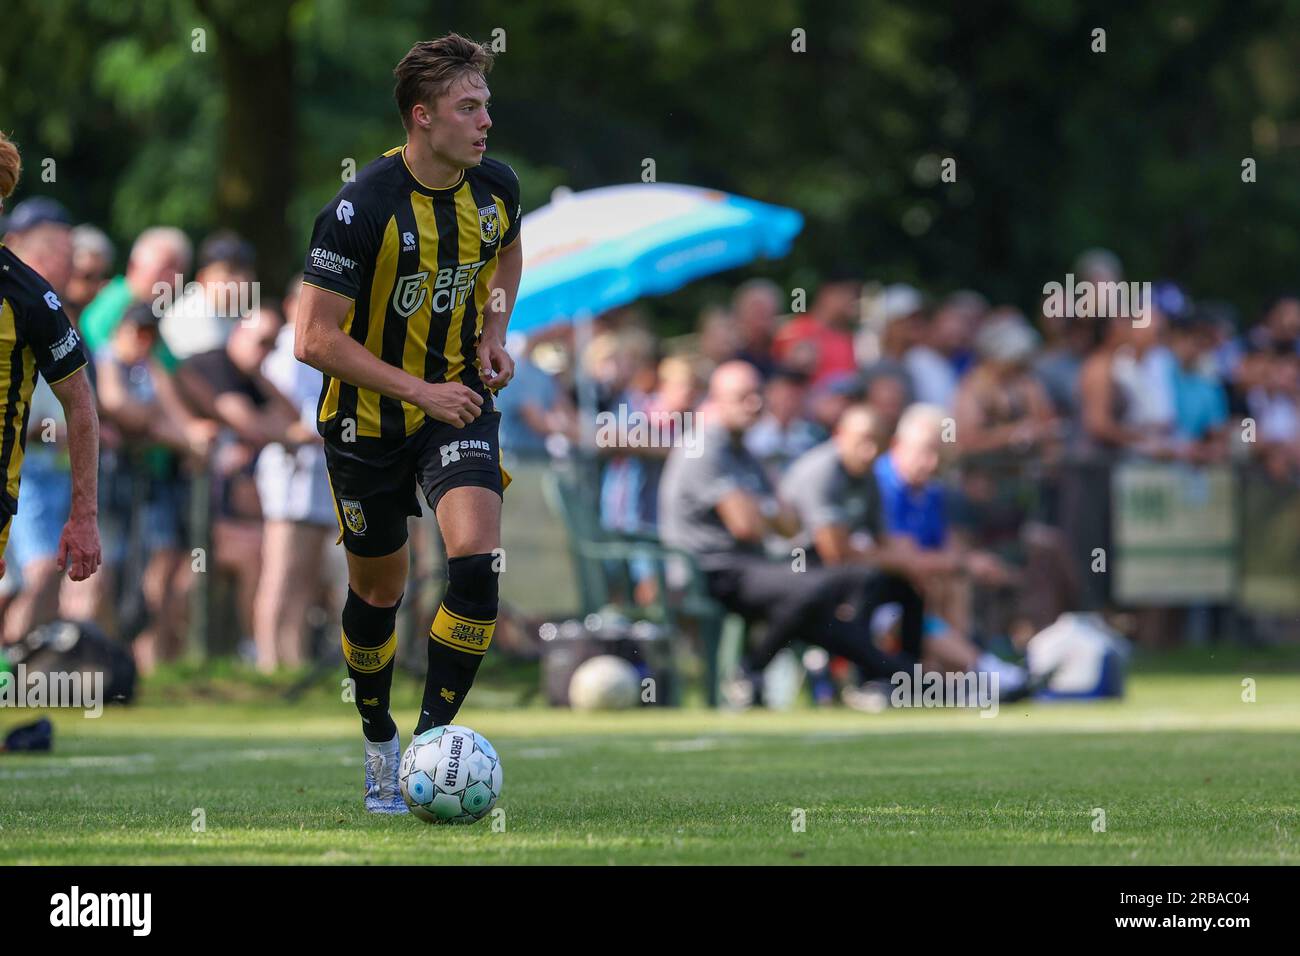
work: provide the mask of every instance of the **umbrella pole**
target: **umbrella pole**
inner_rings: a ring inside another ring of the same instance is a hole
[[[596,383],[586,373],[582,360],[594,336],[594,316],[587,310],[574,316],[574,369],[578,395],[578,406],[580,422],[580,459],[584,467],[596,461],[597,404]]]

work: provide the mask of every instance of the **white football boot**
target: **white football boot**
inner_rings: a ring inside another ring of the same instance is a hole
[[[378,743],[365,740],[365,807],[368,812],[383,814],[404,814],[409,812],[399,788],[399,770],[401,758],[400,735],[396,731],[391,741]]]

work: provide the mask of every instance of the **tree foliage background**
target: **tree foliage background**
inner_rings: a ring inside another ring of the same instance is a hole
[[[766,1],[481,0],[473,4],[400,0],[8,0],[0,42],[0,124],[23,148],[27,172],[15,198],[51,194],[117,239],[121,259],[131,238],[148,224],[174,222],[198,237],[218,225],[236,227],[258,243],[264,278],[279,284],[300,264],[313,214],[338,190],[345,160],[363,164],[403,138],[391,95],[391,68],[414,41],[454,30],[487,41],[499,29],[506,45],[490,78],[494,101],[491,152],[516,166],[526,210],[545,203],[558,184],[578,189],[639,179],[644,158],[654,158],[659,179],[717,187],[800,209],[808,222],[791,258],[758,269],[790,284],[809,284],[828,271],[849,268],[870,279],[914,281],[938,292],[966,285],[1031,309],[1044,282],[1062,278],[1080,249],[1100,244],[1120,252],[1131,278],[1178,277],[1200,296],[1230,299],[1251,319],[1267,295],[1294,284],[1300,217],[1300,3],[1138,0],[1121,5],[1039,0],[939,4],[924,0]],[[938,177],[943,158],[956,160],[956,183]],[[1242,182],[1242,163],[1255,160],[1257,182]],[[1093,52],[1096,28],[1105,29],[1106,52]],[[794,30],[804,30],[806,53],[792,50]],[[53,159],[54,181],[41,181],[46,159]]]

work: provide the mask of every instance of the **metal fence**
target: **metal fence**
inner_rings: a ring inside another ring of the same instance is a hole
[[[945,472],[953,525],[975,545],[1046,574],[1034,537],[1039,529],[1055,529],[1068,552],[1082,609],[1159,610],[1216,609],[1210,637],[1247,638],[1286,632],[1300,617],[1300,484],[1275,479],[1250,460],[1203,466],[1096,455],[1047,460],[985,456],[963,459]],[[510,466],[514,480],[506,496],[503,527],[508,566],[502,581],[502,598],[527,615],[557,615],[576,603],[563,524],[547,509],[542,489],[546,461],[515,462]],[[190,654],[205,657],[232,653],[237,629],[231,583],[218,573],[196,574],[190,599],[187,642]],[[420,628],[415,619],[437,605],[443,568],[436,528],[426,517],[423,533],[412,534],[417,548],[401,628],[409,640]],[[190,477],[187,531],[190,552],[212,552],[215,483],[212,474]],[[142,567],[138,527],[122,570]],[[992,613],[990,596],[975,594],[976,614]],[[1039,595],[1023,592],[1014,600],[1032,603]],[[118,600],[130,603],[125,589]]]
[[[954,493],[954,521],[969,528],[975,541],[1024,561],[1023,527],[1038,523],[1059,530],[1078,575],[1080,607],[1088,610],[1217,612],[1209,636],[1249,639],[1282,628],[1300,615],[1300,486],[1293,480],[1279,480],[1254,461],[1242,459],[1209,466],[1100,454],[1067,456],[1051,462],[1009,458],[966,459],[944,476]],[[1169,625],[1190,635],[1197,625],[1184,612]],[[1183,634],[1164,634],[1167,643]]]

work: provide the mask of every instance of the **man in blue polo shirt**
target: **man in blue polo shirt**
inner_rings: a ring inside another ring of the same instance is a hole
[[[893,548],[901,548],[915,578],[928,582],[924,634],[929,639],[954,629],[964,633],[967,603],[963,575],[984,586],[1003,587],[1017,583],[1019,574],[992,553],[966,549],[950,538],[947,490],[936,478],[941,461],[946,413],[935,405],[913,404],[901,416],[889,451],[876,459],[873,466],[882,504],[884,529]],[[1022,669],[980,654],[979,668],[999,670],[1004,691],[1018,690],[1027,678]],[[934,613],[927,611],[933,601]]]
[[[947,534],[947,516],[944,489],[942,485],[927,478],[918,485],[911,484],[901,474],[896,456],[902,456],[908,475],[918,477],[932,475],[939,463],[936,433],[933,441],[925,434],[916,434],[915,440],[905,441],[900,438],[889,452],[878,457],[873,465],[883,505],[885,527],[890,533],[908,536],[923,550],[936,550],[945,546]],[[897,430],[900,436],[907,430],[910,435],[918,431],[919,417],[912,412],[925,410],[925,406],[914,406],[903,417]]]
[[[876,459],[874,466],[884,517],[884,529],[887,534],[912,543],[918,553],[914,556],[921,564],[913,566],[926,575],[944,575],[963,570],[984,583],[999,585],[1010,583],[1015,572],[990,552],[967,550],[951,539],[949,533],[950,522],[946,489],[936,478],[942,456],[944,427],[949,420],[941,407],[917,403],[909,407],[900,418],[889,451]]]

